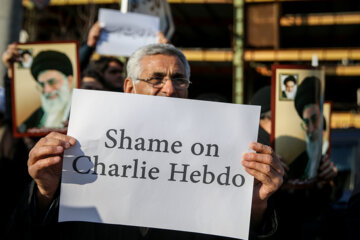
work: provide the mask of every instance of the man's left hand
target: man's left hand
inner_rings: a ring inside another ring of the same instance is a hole
[[[279,189],[283,182],[284,171],[285,172],[280,160],[271,147],[258,143],[253,142],[250,146],[251,149],[255,151],[255,153],[249,152],[244,154],[243,157],[242,163],[248,173],[254,177],[253,201],[252,208],[252,219],[253,223],[257,224],[261,222],[264,213],[267,207],[267,200],[273,193]]]
[[[95,47],[100,36],[102,28],[100,25],[98,21],[96,22],[95,22],[89,31],[88,37],[87,44],[89,47]]]
[[[333,179],[337,176],[338,169],[330,159],[329,155],[326,154],[326,155],[322,157],[320,165],[319,170],[318,176],[320,180],[329,181]]]

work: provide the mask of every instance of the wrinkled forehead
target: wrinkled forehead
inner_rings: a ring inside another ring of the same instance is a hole
[[[144,74],[160,73],[173,74],[180,74],[185,76],[186,74],[184,65],[178,57],[173,55],[155,54],[157,55],[147,55],[143,57],[142,58],[140,62],[141,66],[141,75]]]

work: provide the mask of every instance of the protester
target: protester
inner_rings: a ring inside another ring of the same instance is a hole
[[[82,89],[97,90],[104,90],[104,85],[103,87],[104,81],[104,80],[101,75],[101,74],[96,71],[97,70],[90,68],[88,68],[83,71],[81,79],[81,87]]]
[[[123,92],[124,77],[123,76],[123,67],[124,65],[118,58],[110,56],[103,56],[96,60],[92,61],[89,65],[88,68],[92,69],[98,72],[101,76],[104,81],[103,84],[104,90],[110,91]]]
[[[272,124],[271,111],[271,86],[265,86],[260,89],[256,92],[252,98],[250,103],[253,105],[257,105],[261,106],[261,111],[260,115],[259,128],[258,140],[259,142],[264,144],[270,146],[270,137]]]
[[[28,173],[26,161],[27,161],[29,151],[27,143],[24,138],[14,138],[12,131],[12,124],[11,119],[7,118],[5,112],[6,108],[5,89],[0,86],[0,169],[1,175],[0,180],[7,184],[3,184],[2,189],[6,194],[6,196],[2,198],[2,203],[0,209],[1,214],[0,217],[0,239],[4,239],[3,238],[7,223],[9,223],[12,211],[15,209],[16,203],[30,182],[31,179]]]
[[[324,229],[326,225],[326,221],[325,217],[329,210],[330,197],[332,192],[332,182],[337,174],[337,168],[331,161],[328,155],[323,155],[318,170],[318,177],[310,184],[307,179],[301,179],[303,174],[299,174],[305,172],[305,166],[298,171],[296,164],[285,165],[285,159],[278,158],[283,161],[285,172],[284,183],[280,190],[273,195],[271,201],[278,212],[279,222],[279,230],[275,236],[275,239],[320,239],[324,234]],[[270,144],[270,138],[272,126],[272,116],[270,104],[271,102],[271,86],[265,86],[257,91],[251,99],[251,105],[258,105],[262,106],[258,142],[266,144]],[[302,92],[300,87],[300,93]]]
[[[87,68],[93,53],[95,52],[97,42],[100,36],[101,31],[101,27],[98,21],[97,20],[92,26],[89,31],[88,35],[87,40],[81,47],[79,51],[79,53],[80,69],[83,70]]]
[[[31,151],[29,155],[28,166],[29,173],[34,180],[31,185],[14,215],[10,236],[31,239],[47,238],[58,239],[182,239],[221,239],[219,237],[193,233],[167,230],[142,228],[117,225],[71,222],[58,223],[57,218],[59,207],[59,187],[61,176],[62,156],[64,149],[68,149],[75,144],[76,140],[70,136],[54,132],[41,139]],[[190,67],[184,55],[177,49],[171,45],[165,44],[154,44],[140,48],[130,57],[127,67],[128,75],[124,83],[124,92],[160,96],[186,98],[188,94]],[[251,143],[250,148],[256,152],[247,153],[243,155],[242,163],[248,173],[255,177],[251,217],[251,237],[265,237],[273,234],[277,227],[275,215],[267,206],[269,197],[281,186],[284,170],[281,166],[279,160],[273,153],[271,148],[258,143]]]

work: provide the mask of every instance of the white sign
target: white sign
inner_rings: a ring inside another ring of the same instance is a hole
[[[163,97],[100,91],[75,89],[73,93],[68,135],[77,138],[77,144],[65,152],[63,166],[60,203],[59,221],[82,221],[139,226],[194,232],[248,239],[253,186],[253,177],[246,173],[241,163],[242,154],[249,151],[250,142],[257,140],[260,110],[259,106],[242,105]]]
[[[136,13],[121,13],[120,11],[111,9],[99,9],[99,22],[102,28],[102,29],[96,48],[97,53],[101,54],[117,56],[129,56],[137,49],[142,46],[158,42],[159,22],[159,17],[157,17]]]

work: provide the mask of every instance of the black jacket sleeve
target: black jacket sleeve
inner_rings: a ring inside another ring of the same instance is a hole
[[[79,53],[80,69],[82,71],[87,67],[90,61],[90,59],[95,50],[95,48],[90,47],[86,44],[83,44],[79,50]]]

